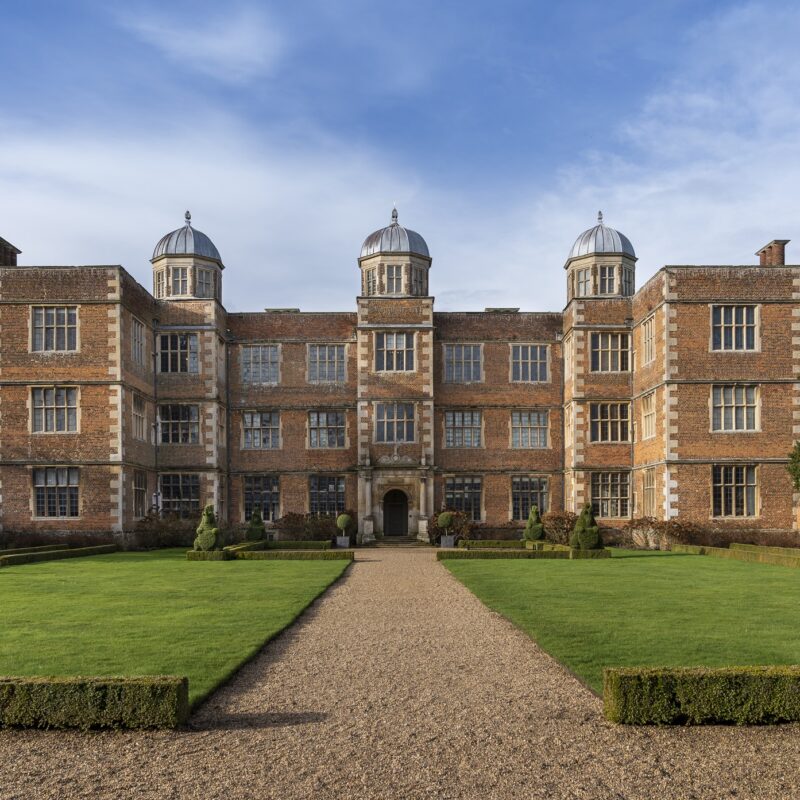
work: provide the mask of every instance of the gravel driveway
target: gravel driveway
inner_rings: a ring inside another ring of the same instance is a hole
[[[681,798],[778,798],[786,800],[800,796],[800,725],[760,728],[631,729],[604,722],[600,702],[527,637],[484,606],[450,576],[428,549],[378,549],[360,552],[350,572],[293,627],[272,643],[194,715],[189,731],[93,734],[0,730],[0,798],[78,798],[281,798],[377,798],[593,798]]]

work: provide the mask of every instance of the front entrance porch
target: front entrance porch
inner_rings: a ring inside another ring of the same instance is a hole
[[[387,492],[383,499],[383,532],[385,536],[406,536],[408,532],[409,503],[407,495],[402,490],[394,489]]]

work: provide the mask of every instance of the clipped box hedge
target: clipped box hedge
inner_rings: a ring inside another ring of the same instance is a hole
[[[323,541],[304,540],[300,541],[267,541],[263,549],[270,550],[329,550],[331,547],[331,541]]]
[[[226,546],[222,550],[233,552],[264,549],[267,543],[267,540],[257,540],[259,541],[244,542]]]
[[[616,723],[642,725],[703,724],[769,724],[800,721],[800,666],[747,666],[718,668],[605,668],[604,673],[604,713],[609,720]]]
[[[796,548],[787,547],[767,546],[748,544],[731,543],[729,547],[733,550],[739,550],[764,553],[772,555],[780,555],[800,558],[800,547]]]
[[[49,545],[43,545],[32,547],[28,547],[4,549],[0,549],[0,557],[11,555],[23,554],[39,552],[48,552],[60,550],[64,550],[69,548],[69,544],[51,544]]]
[[[55,728],[78,728],[84,730],[95,728],[175,728],[185,723],[189,715],[188,678],[173,676],[145,676],[141,677],[0,677],[0,727]]]
[[[235,559],[250,560],[343,560],[354,561],[355,555],[354,550],[270,550],[248,551],[236,551],[234,555]]]
[[[189,550],[186,552],[187,560],[192,561],[224,561],[233,560],[236,556],[235,551],[225,550],[212,550],[208,551],[196,550]]]
[[[684,545],[672,545],[672,552],[690,553],[747,562],[783,566],[794,568],[800,568],[800,556],[774,554],[757,550],[742,549],[738,548],[732,549],[702,546]]]
[[[586,550],[575,548],[570,548],[569,553],[571,559],[594,559],[611,558],[611,551],[608,549],[600,549]]]
[[[111,553],[119,549],[117,544],[108,544],[81,548],[49,550],[7,555],[0,555],[0,567],[42,562]]]
[[[458,543],[459,548],[468,549],[524,549],[525,545],[521,540],[471,540],[461,539]]]
[[[470,549],[459,549],[448,549],[438,550],[436,554],[437,560],[466,559],[567,559],[571,556],[568,550],[528,550],[488,549],[484,550]]]
[[[569,545],[565,545],[554,543],[544,540],[539,540],[535,541],[526,541],[525,544],[526,549],[533,550],[559,550],[568,552],[571,549]]]

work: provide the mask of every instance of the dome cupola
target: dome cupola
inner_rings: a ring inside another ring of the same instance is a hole
[[[358,260],[362,275],[361,296],[393,297],[428,296],[428,272],[432,261],[426,242],[420,234],[399,224],[397,208],[393,208],[390,225],[375,231],[364,240]]]
[[[568,300],[575,298],[598,297],[608,298],[619,297],[628,297],[634,294],[636,256],[632,243],[624,234],[604,224],[602,211],[599,211],[596,226],[585,231],[575,240],[564,267],[568,274]]]
[[[224,268],[219,251],[207,235],[192,227],[190,211],[186,210],[184,225],[162,237],[155,247],[151,261],[153,265],[154,295],[157,299],[216,299],[221,301],[221,272]]]

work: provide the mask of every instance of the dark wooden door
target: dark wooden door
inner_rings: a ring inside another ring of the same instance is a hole
[[[397,490],[391,490],[384,496],[383,505],[384,536],[405,536],[408,532],[408,499],[404,492]]]

